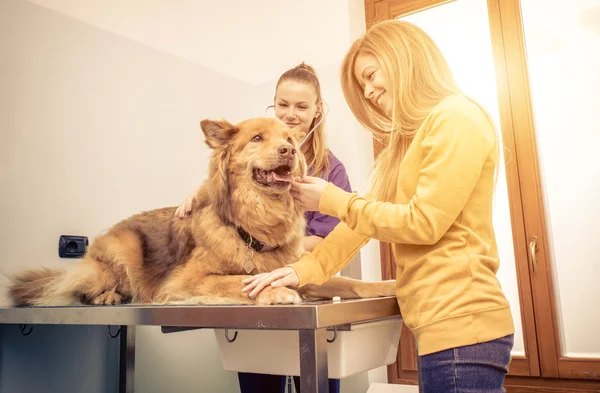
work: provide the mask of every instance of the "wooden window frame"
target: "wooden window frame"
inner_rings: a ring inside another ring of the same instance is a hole
[[[505,156],[506,172],[513,237],[525,351],[525,356],[516,356],[512,359],[506,386],[515,392],[527,392],[544,387],[560,389],[566,387],[574,391],[600,392],[600,359],[567,358],[560,355],[560,336],[551,262],[549,258],[546,219],[536,145],[520,4],[520,0],[487,0],[493,53],[497,80],[500,117],[504,146],[509,153]],[[376,22],[396,18],[445,4],[455,0],[364,0],[367,30]],[[400,351],[397,362],[388,367],[388,381],[396,383],[417,384],[417,366],[414,336],[405,328],[401,334]],[[395,279],[395,265],[389,243],[380,242],[382,277],[386,279]],[[530,262],[529,241],[534,237],[538,238],[537,267],[533,268]],[[374,139],[374,155],[378,156],[382,146]],[[566,379],[586,379],[591,381],[567,381]]]

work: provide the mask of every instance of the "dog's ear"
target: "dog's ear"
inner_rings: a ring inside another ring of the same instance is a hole
[[[200,122],[201,129],[204,132],[206,144],[213,149],[225,146],[230,143],[235,134],[240,130],[226,120],[217,121],[206,119]]]
[[[229,149],[221,149],[213,153],[210,169],[210,179],[209,196],[217,214],[223,222],[232,222],[231,200],[229,182],[229,171],[228,167],[230,160],[230,153]]]

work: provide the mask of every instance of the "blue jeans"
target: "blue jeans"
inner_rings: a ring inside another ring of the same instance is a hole
[[[240,372],[238,375],[239,384],[241,393],[281,393],[285,392],[286,377],[284,376],[264,374],[244,373]],[[340,393],[340,379],[329,379],[329,393]],[[300,382],[299,377],[294,377],[295,391],[300,393]]]
[[[418,357],[419,371],[419,392],[426,393],[504,393],[503,383],[508,370],[511,357],[511,352],[514,342],[514,336],[510,335],[505,337],[487,342],[450,349]]]

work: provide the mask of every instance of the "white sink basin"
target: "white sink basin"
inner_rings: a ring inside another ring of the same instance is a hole
[[[275,330],[228,330],[230,340],[237,331],[237,337],[234,342],[230,343],[225,339],[225,329],[214,329],[224,369],[229,371],[298,376],[300,372],[299,340],[297,331]],[[335,340],[331,343],[327,343],[328,355],[328,366],[329,378],[342,378],[376,368],[394,363],[397,357],[402,324],[401,317],[396,317],[372,322],[353,324],[350,331],[338,331]],[[328,331],[326,336],[330,340],[334,338],[334,331]]]

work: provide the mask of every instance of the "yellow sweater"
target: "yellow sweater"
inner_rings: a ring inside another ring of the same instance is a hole
[[[310,283],[320,284],[342,269],[371,238],[391,243],[397,267],[396,293],[405,326],[409,327],[417,339],[419,356],[450,348],[484,342],[514,333],[514,326],[509,304],[503,293],[496,275],[499,265],[499,259],[492,222],[492,207],[498,151],[495,131],[488,118],[479,106],[462,95],[455,95],[444,100],[434,108],[418,130],[404,158],[396,184],[389,184],[397,189],[394,203],[372,201],[344,191],[331,184],[327,185],[320,200],[319,209],[321,213],[337,217],[342,221],[311,253],[305,252],[300,260],[292,265],[300,280],[300,286]]]

